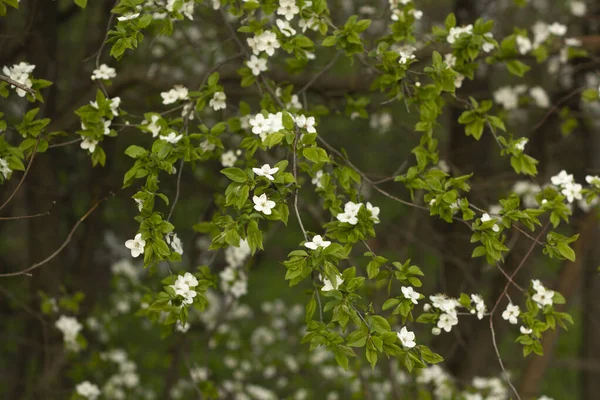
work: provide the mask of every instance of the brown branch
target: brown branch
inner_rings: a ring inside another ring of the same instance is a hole
[[[98,206],[105,201],[115,194],[111,193],[102,199],[97,202],[78,220],[69,233],[67,237],[60,247],[42,261],[38,262],[27,268],[23,270],[15,272],[9,273],[0,274],[0,277],[10,277],[24,275],[31,276],[30,272],[44,265],[49,262],[57,256],[68,244],[71,240],[74,234],[77,229]]]
[[[4,75],[0,74],[0,81],[3,81],[9,83],[9,84],[18,88],[34,96],[35,96],[36,92],[34,89],[28,87],[23,84],[12,79]]]
[[[0,221],[13,220],[29,219],[34,218],[45,216],[51,214],[51,213],[53,209],[56,204],[56,201],[53,201],[50,209],[47,211],[43,213],[36,214],[30,215],[20,216],[0,217]]]
[[[17,185],[15,189],[6,201],[0,206],[0,210],[2,210],[12,199],[16,194],[22,185],[31,167],[35,157],[42,135],[40,134],[38,137],[37,141],[33,150],[30,160],[26,169],[21,179]]]

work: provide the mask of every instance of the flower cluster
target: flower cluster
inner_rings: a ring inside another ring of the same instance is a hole
[[[476,314],[478,319],[481,320],[485,315],[486,310],[487,310],[484,302],[481,296],[477,294],[471,294],[471,300],[475,307],[471,309],[471,314]]]
[[[358,222],[358,214],[362,206],[362,203],[355,203],[350,201],[345,204],[344,208],[344,212],[336,215],[337,221],[348,223],[355,226]],[[370,214],[370,218],[375,224],[380,222],[378,217],[380,212],[379,207],[374,207],[370,202],[366,202],[366,207]]]
[[[93,80],[107,80],[114,79],[116,76],[116,71],[114,68],[110,67],[106,64],[101,64],[98,69],[94,69],[91,78]]]
[[[533,289],[536,293],[532,296],[532,300],[537,303],[540,307],[549,306],[553,304],[554,291],[547,289],[543,286],[539,280],[532,280],[532,285]]]
[[[492,219],[488,213],[484,213],[481,218],[481,222],[484,223],[492,220]],[[500,230],[500,228],[498,224],[494,223],[493,227],[492,225],[492,230],[495,232],[499,232]]]
[[[358,222],[358,213],[363,203],[355,203],[350,201],[345,204],[344,213],[337,214],[336,218],[341,222],[348,223],[355,226]]]
[[[4,75],[13,80],[29,88],[32,88],[31,74],[35,68],[35,65],[32,65],[25,62],[21,62],[18,64],[16,64],[11,67],[4,66],[2,71]],[[20,88],[16,88],[16,92],[18,96],[23,97],[28,93]],[[15,87],[11,85],[11,87]]]
[[[69,317],[62,314],[55,323],[56,328],[60,330],[63,335],[63,339],[67,349],[74,351],[79,351],[79,345],[77,342],[77,337],[82,328],[82,326],[75,317]]]
[[[198,280],[191,273],[187,272],[183,275],[178,276],[174,284],[170,286],[174,290],[176,295],[181,296],[183,300],[182,302],[182,306],[193,304],[195,298],[197,293],[194,289],[198,284]]]
[[[99,388],[95,385],[88,381],[84,381],[76,385],[76,392],[78,395],[90,400],[94,400],[98,398],[101,393]]]
[[[126,391],[139,387],[140,379],[139,375],[137,373],[137,365],[131,360],[123,349],[118,348],[100,354],[100,359],[104,361],[109,361],[118,365],[118,372],[110,376],[102,388],[102,392],[107,398],[118,399],[124,399],[128,397]]]
[[[451,331],[453,326],[458,325],[458,320],[457,307],[460,306],[460,302],[453,298],[449,298],[443,294],[439,294],[430,296],[431,305],[426,303],[423,310],[427,312],[431,310],[431,306],[437,309],[441,312],[437,323],[437,326],[432,329],[432,334],[440,334],[442,329],[447,332]]]
[[[582,185],[575,182],[572,174],[567,174],[566,170],[562,170],[556,175],[551,178],[551,183],[557,187],[561,193],[566,197],[568,202],[572,204],[574,200],[582,200]]]
[[[455,43],[458,38],[460,38],[460,36],[464,34],[468,35],[472,35],[473,33],[473,27],[472,23],[462,27],[454,27],[450,28],[449,33],[446,39],[448,43],[453,44]]]
[[[188,100],[188,89],[181,85],[177,85],[172,89],[167,92],[162,92],[161,95],[164,105],[172,104],[180,100]]]
[[[267,117],[260,113],[255,116],[256,117],[250,119],[249,123],[252,127],[252,132],[257,135],[264,141],[268,135],[279,131],[284,128],[282,120],[283,115],[281,111],[275,114],[269,113]]]
[[[239,298],[247,293],[247,276],[242,268],[246,259],[251,253],[247,240],[241,240],[238,247],[230,246],[225,251],[225,258],[228,265],[219,275],[220,279],[220,285],[221,289],[226,295],[230,295],[235,298]]]
[[[254,54],[258,56],[261,52],[265,52],[269,56],[273,56],[276,49],[280,48],[280,44],[275,33],[271,31],[267,30],[259,34],[255,34],[254,38],[247,38],[247,42]]]
[[[0,173],[5,177],[3,178],[8,179],[11,173],[12,173],[12,169],[10,168],[7,160],[3,158],[0,158]]]

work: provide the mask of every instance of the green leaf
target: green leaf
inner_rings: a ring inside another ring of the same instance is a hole
[[[207,80],[209,86],[213,86],[217,84],[219,79],[219,74],[218,72],[214,72],[209,76],[208,81]]]
[[[76,5],[77,5],[82,8],[86,8],[87,4],[87,0],[74,0]]]
[[[395,298],[391,298],[391,299],[386,300],[383,305],[382,308],[384,311],[394,307],[401,302],[399,300]]]
[[[531,68],[522,62],[517,60],[511,60],[507,62],[507,66],[510,73],[517,76],[522,77],[523,77],[525,73],[529,71]]]
[[[336,45],[339,39],[337,36],[328,36],[322,41],[321,45],[326,47],[330,47]]]
[[[282,115],[282,122],[284,127],[289,130],[293,130],[294,128],[294,121],[290,113],[286,112],[283,112]]]
[[[229,167],[231,168],[226,168],[219,171],[230,179],[235,182],[241,183],[245,183],[248,179],[248,177],[244,171],[239,168],[233,167]]]
[[[321,148],[317,147],[308,147],[310,148],[305,148],[302,152],[303,155],[309,160],[315,162],[313,163],[317,163],[321,162],[326,163],[330,162],[329,158],[325,150]]]
[[[125,154],[132,158],[136,159],[137,158],[144,155],[148,151],[140,146],[132,145],[125,150]]]

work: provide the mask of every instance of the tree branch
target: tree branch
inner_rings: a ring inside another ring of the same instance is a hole
[[[60,247],[42,261],[38,262],[27,268],[23,270],[15,272],[9,273],[0,274],[0,277],[10,277],[24,275],[31,276],[30,272],[44,265],[49,262],[57,256],[69,243],[72,239],[73,235],[77,229],[98,206],[105,201],[115,194],[111,193],[102,199],[97,202],[78,220],[69,233],[67,237]]]

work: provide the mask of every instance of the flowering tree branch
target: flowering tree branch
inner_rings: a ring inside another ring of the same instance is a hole
[[[2,74],[0,74],[0,81],[3,81],[24,91],[30,94],[35,96],[36,93],[34,89],[12,79]]]

